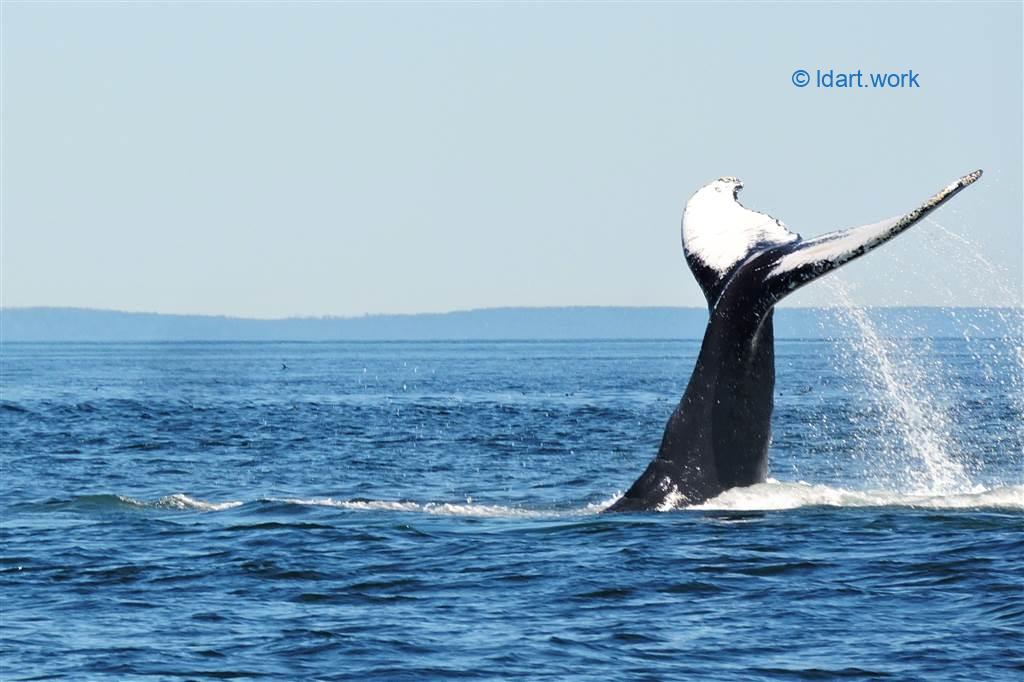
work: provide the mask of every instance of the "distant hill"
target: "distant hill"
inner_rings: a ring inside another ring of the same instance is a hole
[[[708,313],[702,308],[563,307],[559,308],[494,308],[444,313],[261,320],[215,316],[173,315],[67,308],[0,308],[0,342],[46,341],[132,342],[139,341],[223,341],[440,340],[609,339],[702,338]],[[962,336],[966,332],[975,337],[1020,336],[1024,330],[1024,311],[1018,308],[870,308],[867,314],[882,334],[897,336]],[[856,333],[848,313],[842,309],[782,308],[776,311],[775,324],[777,338],[814,338],[851,336]]]

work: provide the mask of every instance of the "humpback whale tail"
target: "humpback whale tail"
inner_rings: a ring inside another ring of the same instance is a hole
[[[909,228],[982,176],[980,169],[953,182],[908,213],[872,224],[838,231],[805,240],[772,217],[743,207],[736,198],[743,184],[736,178],[723,177],[701,188],[686,205],[682,223],[683,248],[689,266],[707,298],[710,314],[700,352],[684,395],[669,420],[657,455],[621,499],[606,511],[626,511],[669,508],[684,504],[697,504],[732,487],[750,485],[766,480],[774,384],[774,347],[772,313],[775,304],[792,291],[883,244]]]
[[[983,171],[977,170],[956,180],[911,211],[873,224],[833,232],[806,240],[787,229],[783,223],[772,217],[743,207],[737,199],[743,184],[739,179],[730,177],[721,178],[701,188],[688,202],[683,216],[682,239],[686,258],[712,309],[732,278],[743,271],[753,271],[762,282],[762,295],[757,312],[764,314],[782,298],[803,285],[883,244],[906,230],[981,177]]]

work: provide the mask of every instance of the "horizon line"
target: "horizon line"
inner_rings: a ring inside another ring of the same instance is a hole
[[[279,317],[256,317],[225,313],[162,312],[149,310],[130,310],[111,308],[47,305],[13,306],[0,306],[0,314],[7,312],[52,311],[65,311],[124,314],[129,315],[150,315],[170,317],[191,317],[268,322],[298,320],[356,320],[369,318],[396,317],[439,316],[473,313],[509,311],[624,310],[690,310],[707,311],[705,306],[669,306],[661,305],[641,306],[591,304],[585,305],[519,306],[513,305],[433,311],[409,312],[372,312],[352,314],[290,315]],[[812,306],[782,306],[776,309],[787,310],[839,310],[851,308],[874,310],[905,310],[912,309],[1024,311],[1024,305],[981,306],[977,305],[922,305]]]

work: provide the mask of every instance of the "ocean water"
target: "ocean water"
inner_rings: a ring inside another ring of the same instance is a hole
[[[0,679],[530,679],[585,680],[1020,679],[1024,671],[1024,402],[1020,342],[995,339],[887,339],[869,334],[856,341],[778,341],[774,434],[768,483],[728,492],[698,508],[643,514],[601,515],[651,459],[699,350],[698,341],[501,343],[5,344],[0,353]]]

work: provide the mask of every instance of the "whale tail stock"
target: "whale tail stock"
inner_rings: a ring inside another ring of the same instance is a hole
[[[951,183],[912,211],[877,223],[843,230],[805,240],[768,215],[744,208],[736,198],[742,184],[737,178],[721,178],[699,189],[685,206],[682,228],[683,249],[689,266],[707,298],[710,316],[701,349],[685,392],[667,424],[657,456],[623,496],[605,511],[614,512],[672,508],[684,504],[698,504],[730,488],[766,480],[774,387],[774,348],[772,310],[778,301],[805,284],[861,256],[911,227],[981,176],[980,169]]]

